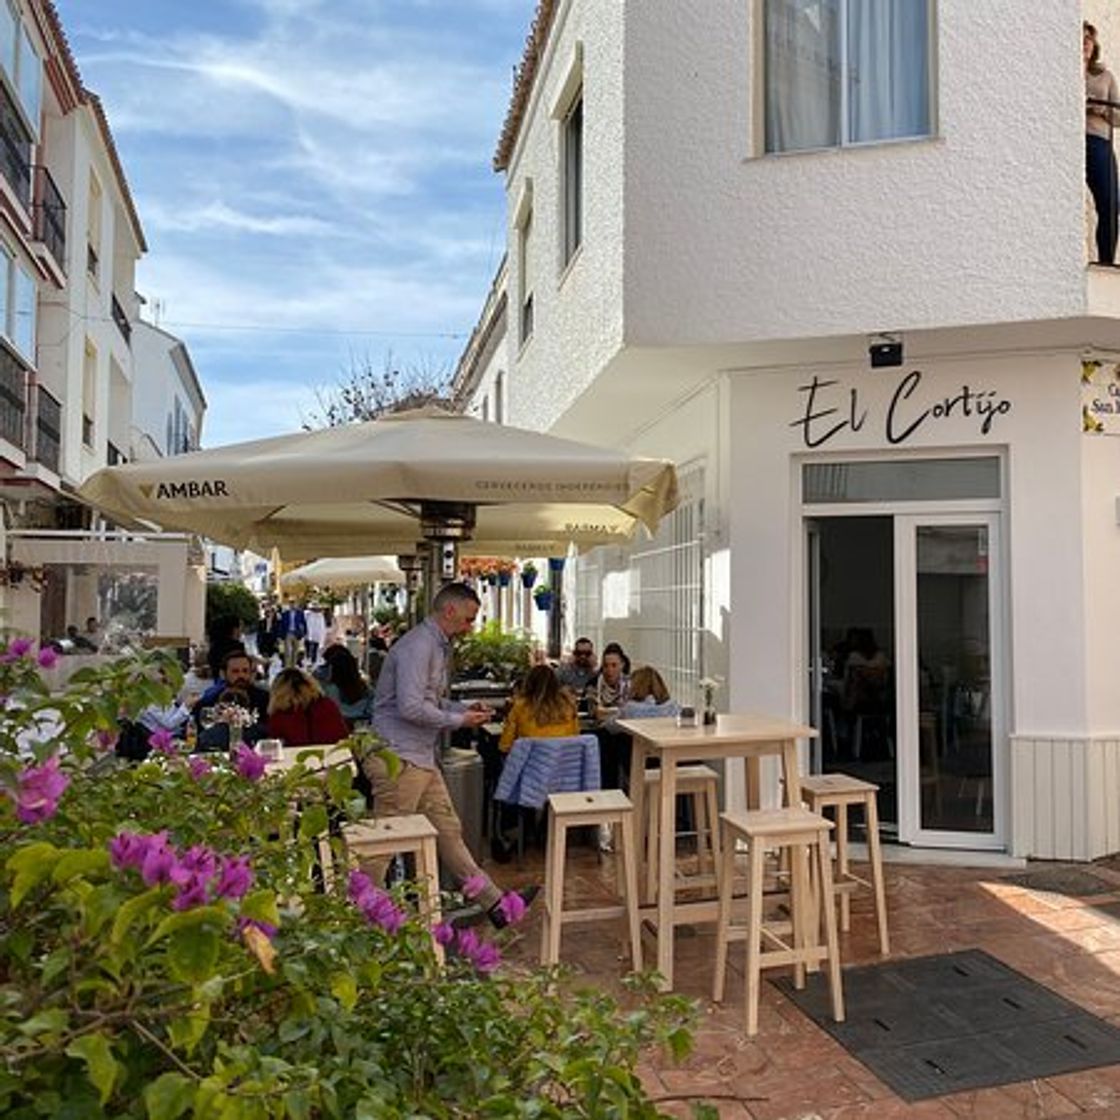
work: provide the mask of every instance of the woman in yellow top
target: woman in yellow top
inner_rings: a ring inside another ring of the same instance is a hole
[[[576,701],[569,692],[562,688],[553,669],[545,664],[532,668],[526,676],[504,722],[499,745],[502,752],[508,752],[518,738],[552,738],[579,735],[579,725]]]

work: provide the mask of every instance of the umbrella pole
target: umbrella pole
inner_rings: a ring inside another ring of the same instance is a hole
[[[423,537],[429,544],[429,551],[427,573],[429,577],[426,592],[426,601],[429,608],[444,583],[457,579],[460,541],[470,540],[475,524],[476,508],[473,504],[437,501],[421,502],[420,526]]]
[[[418,623],[418,608],[424,562],[424,557],[419,554],[404,554],[397,557],[398,566],[405,577],[405,588],[407,596],[406,618],[407,624],[410,629]]]

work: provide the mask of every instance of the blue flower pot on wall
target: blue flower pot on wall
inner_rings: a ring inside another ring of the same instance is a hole
[[[565,557],[550,557],[548,561],[550,572],[561,572],[564,570],[565,562]]]
[[[498,575],[498,585],[501,587],[506,587],[510,585],[511,579],[511,573],[507,572],[500,572]]]
[[[545,594],[535,595],[534,600],[538,608],[543,611],[547,611],[551,609],[553,604],[553,596],[550,592]]]
[[[538,573],[534,570],[529,571],[521,571],[520,576],[522,586],[527,589],[532,588],[536,581]]]

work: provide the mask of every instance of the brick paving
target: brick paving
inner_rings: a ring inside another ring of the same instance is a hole
[[[709,1099],[724,1120],[851,1120],[855,1118],[935,1120],[1087,1116],[1120,1120],[1120,1065],[907,1104],[766,982],[763,986],[759,1034],[752,1040],[743,1034],[743,946],[732,944],[725,1003],[717,1006],[709,999],[715,936],[711,926],[677,933],[677,991],[697,1000],[701,1011],[692,1055],[680,1064],[652,1055],[640,1072],[650,1093],[669,1117],[690,1117],[692,1100]],[[1011,871],[903,864],[886,865],[892,958],[979,948],[1108,1021],[1120,1025],[1120,864],[1107,861],[1088,867],[1044,864],[1046,891],[1009,882]],[[575,971],[576,981],[612,989],[626,967],[622,923],[567,927],[560,958]],[[570,897],[586,905],[610,898],[614,861],[578,847],[569,854]],[[852,931],[841,938],[842,959],[846,965],[879,961],[873,909],[868,894],[857,894],[852,900]],[[508,952],[512,959],[533,962],[539,949],[540,917],[536,912]],[[529,852],[522,866],[491,869],[504,885],[541,879],[541,853]],[[1062,893],[1063,872],[1074,891],[1096,882],[1094,894]]]

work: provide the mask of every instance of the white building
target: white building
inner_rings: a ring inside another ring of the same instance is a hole
[[[140,318],[133,324],[132,351],[137,374],[132,393],[132,421],[129,444],[131,460],[144,460],[196,450],[200,445],[201,431],[206,409],[206,399],[186,345],[179,338]]]
[[[147,424],[147,397],[176,391],[148,380],[167,378],[180,385],[191,412],[185,435],[175,428],[178,449],[199,427],[205,402],[182,346],[167,363],[150,365],[133,350],[139,320],[134,268],[148,246],[102,103],[84,85],[51,0],[0,0],[0,522],[0,537],[9,529],[0,583],[6,627],[46,637],[60,636],[67,626],[103,616],[113,603],[125,603],[136,627],[174,636],[201,631],[201,588],[185,538],[130,542],[84,536],[93,516],[73,495],[90,472],[144,453],[145,439],[134,434],[134,401],[141,400],[140,425]],[[27,568],[48,574],[45,583],[19,576]],[[162,416],[154,440],[163,440]]]
[[[905,844],[1006,849],[1021,856],[1091,858],[1120,848],[1120,692],[1113,683],[1120,618],[1120,437],[1083,432],[1083,400],[1107,400],[1120,351],[1120,271],[1088,264],[1080,19],[1102,27],[1106,57],[1120,65],[1120,19],[1103,0],[1066,4],[908,0],[882,5],[812,0],[644,0],[638,5],[542,0],[495,159],[509,190],[509,363],[504,408],[509,421],[677,460],[687,497],[655,541],[581,565],[575,624],[669,671],[679,694],[703,671],[728,677],[725,705],[811,719],[822,731],[812,764],[868,774],[881,784],[881,814]],[[1084,358],[1111,384],[1082,389]]]

